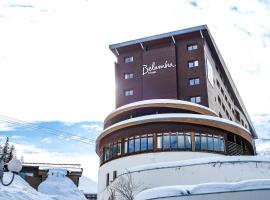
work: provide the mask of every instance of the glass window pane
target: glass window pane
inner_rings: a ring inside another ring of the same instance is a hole
[[[127,154],[128,150],[128,142],[126,138],[124,148],[124,153]]]
[[[147,149],[147,138],[145,136],[141,138],[141,151],[146,151]]]
[[[162,148],[162,135],[158,135],[157,138],[157,148],[160,149]]]
[[[117,144],[114,144],[113,147],[113,157],[116,157],[117,155]]]
[[[153,136],[148,136],[148,150],[153,150]]]
[[[186,133],[185,136],[185,146],[187,149],[191,149],[192,147],[191,141],[191,137],[190,133]]]
[[[220,151],[224,152],[224,138],[222,137],[220,137]]]
[[[200,151],[201,149],[200,135],[195,135],[195,149],[196,151]]]
[[[109,158],[109,148],[107,146],[105,149],[105,160],[108,160]]]
[[[164,133],[163,140],[164,140],[163,143],[163,148],[166,149],[170,149],[170,136],[167,132],[165,135]]]
[[[213,151],[214,149],[213,136],[212,135],[208,135],[208,150]]]
[[[203,150],[207,150],[207,139],[206,135],[202,134],[201,137],[201,149]]]
[[[135,139],[131,138],[129,140],[129,153],[133,153],[134,151],[134,140]]]
[[[194,66],[198,66],[199,64],[200,63],[196,60],[195,62],[194,60]]]
[[[140,150],[140,137],[136,137],[135,142],[135,152],[139,152]]]
[[[176,133],[172,133],[171,136],[171,148],[176,149],[178,147],[177,142],[177,137]]]
[[[178,133],[178,148],[184,149],[185,148],[184,139],[184,135],[182,133]]]
[[[118,145],[117,152],[117,156],[120,156],[121,154],[121,142],[119,142]]]
[[[220,147],[219,149],[219,141],[217,137],[214,137],[214,151],[219,151]]]
[[[111,144],[109,147],[109,159],[113,158],[112,157],[112,152],[113,146]]]

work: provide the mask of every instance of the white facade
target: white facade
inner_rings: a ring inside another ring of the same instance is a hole
[[[156,152],[124,157],[106,163],[101,166],[99,172],[98,195],[98,199],[108,199],[108,196],[106,188],[106,177],[108,172],[110,175],[110,184],[114,184],[112,178],[113,171],[117,171],[117,175],[120,176],[124,173],[127,173],[131,175],[133,181],[142,188],[151,188],[176,185],[192,185],[213,182],[236,182],[245,180],[262,179],[270,179],[270,159],[262,159],[261,157],[251,156],[241,156],[237,157],[233,156],[223,156],[209,153],[183,152],[162,152],[158,153]]]

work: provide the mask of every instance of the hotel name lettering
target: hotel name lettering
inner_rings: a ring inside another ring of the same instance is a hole
[[[151,65],[143,65],[143,71],[142,75],[153,74],[157,73],[159,71],[167,69],[174,68],[177,66],[175,65],[171,62],[168,62],[166,59],[165,63],[159,64],[157,64],[154,60]]]

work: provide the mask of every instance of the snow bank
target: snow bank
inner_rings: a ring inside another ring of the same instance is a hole
[[[219,157],[213,157],[196,159],[168,162],[162,162],[144,165],[140,165],[135,167],[128,168],[124,173],[130,173],[144,171],[160,169],[167,168],[183,167],[187,166],[200,165],[210,164],[225,163],[244,163],[249,162],[262,163],[262,162],[266,163],[270,163],[270,157],[262,156],[221,156]]]
[[[66,178],[67,171],[63,169],[50,169],[48,173],[48,176],[46,180],[39,185],[38,190],[40,192],[45,194],[54,196],[54,199],[61,200],[85,200],[84,196],[79,190],[73,182],[67,176]]]
[[[44,194],[38,192],[34,189],[18,175],[15,175],[15,177],[13,183],[9,186],[4,186],[0,185],[0,200],[56,200]],[[4,175],[4,179],[5,183],[9,182],[12,176],[12,174],[8,172],[7,171]]]
[[[252,180],[244,181],[232,183],[207,183],[195,185],[185,185],[171,186],[159,187],[151,189],[146,190],[140,193],[136,196],[135,200],[145,200],[149,199],[160,198],[176,196],[185,196],[190,195],[207,194],[225,192],[247,191],[253,190],[270,189],[270,181],[269,179],[265,179],[257,180],[256,179]]]

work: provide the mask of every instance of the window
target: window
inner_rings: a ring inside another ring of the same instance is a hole
[[[118,141],[117,147],[118,145],[117,150],[117,156],[120,156],[121,154],[121,141]]]
[[[208,135],[208,150],[213,151],[214,150],[214,146],[213,137],[212,135]]]
[[[114,181],[117,177],[117,171],[113,171],[113,179]]]
[[[225,106],[222,102],[222,108],[224,112],[225,110]]]
[[[207,135],[205,134],[201,134],[201,149],[203,150],[207,150]]]
[[[146,151],[147,149],[147,135],[143,135],[142,137],[141,135],[141,151]]]
[[[189,61],[188,63],[188,67],[191,68],[198,67],[199,65],[199,64],[198,60],[194,60],[196,61]]]
[[[178,145],[177,144],[177,134],[176,133],[172,133],[171,136],[171,148],[173,149],[177,149]]]
[[[214,151],[219,151],[220,147],[219,146],[219,140],[218,136],[214,136]]]
[[[224,91],[222,87],[221,88],[221,92],[224,96]]]
[[[106,176],[106,187],[109,186],[109,173],[107,173]]]
[[[225,100],[227,103],[228,100],[226,94],[225,96]]]
[[[189,44],[188,46],[187,44],[187,49],[188,51],[192,51],[198,49],[198,45],[196,44]]]
[[[125,73],[124,75],[124,79],[133,79],[134,76],[133,73]]]
[[[139,152],[140,150],[140,136],[136,136],[135,141],[135,152]]]
[[[216,81],[218,88],[220,88],[220,84],[218,80],[216,80]]]
[[[196,97],[191,97],[190,100],[191,102],[196,103],[201,103],[201,97],[199,96],[194,96]]]
[[[158,149],[162,149],[162,134],[158,134],[157,139],[157,147]]]
[[[129,153],[133,153],[134,151],[134,138],[132,137],[130,138],[129,139]]]
[[[153,150],[154,149],[153,144],[153,135],[151,134],[152,135],[148,135],[148,150]]]
[[[166,149],[170,149],[170,134],[168,133],[164,133],[163,140],[163,148]]]
[[[201,143],[200,138],[200,134],[195,134],[195,139],[194,137],[195,141],[195,151],[200,151],[201,149]]]
[[[133,90],[131,89],[129,90],[125,90],[124,93],[125,96],[132,96],[133,94]]]
[[[200,79],[198,78],[192,78],[194,79],[189,79],[189,85],[191,86],[195,85],[199,85],[200,83]]]
[[[178,133],[178,148],[183,149],[185,148],[184,137],[183,133]]]
[[[240,122],[240,114],[236,109],[235,111],[235,115],[236,119]]]
[[[218,95],[218,101],[221,106],[221,99]]]
[[[124,148],[124,153],[127,154],[128,152],[128,139],[125,139]]]
[[[186,133],[185,136],[185,145],[186,149],[192,149],[191,136],[191,134],[190,133]]]
[[[125,63],[129,63],[133,62],[133,56],[128,56],[130,57],[124,57],[124,61]]]

